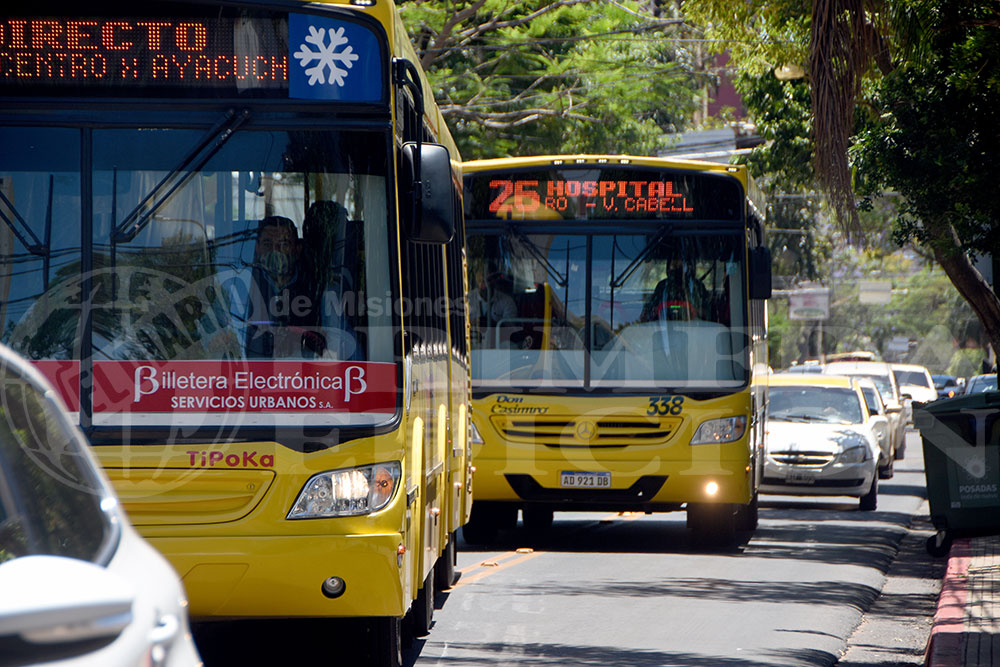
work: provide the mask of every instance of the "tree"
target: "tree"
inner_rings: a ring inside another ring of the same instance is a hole
[[[1000,258],[1000,202],[995,195],[996,161],[1000,148],[1000,10],[994,2],[965,0],[937,4],[922,0],[906,4],[906,25],[917,26],[893,70],[881,79],[871,98],[872,111],[864,117],[852,153],[861,191],[870,196],[889,188],[903,195],[896,236],[898,240],[914,239],[927,246],[957,289],[976,312],[995,351],[1000,351],[1000,300],[973,264],[974,256],[986,254]]]
[[[594,0],[423,0],[401,4],[402,14],[420,54],[439,104],[465,159],[523,154],[591,152],[653,154],[666,144],[665,134],[680,131],[693,113],[704,76],[697,72],[694,54],[675,47],[663,36],[682,29],[680,18],[653,14],[636,1],[605,2]]]
[[[992,161],[999,153],[997,124],[1000,105],[1000,9],[994,0],[819,0],[812,2],[751,0],[732,11],[732,2],[701,0],[684,8],[710,26],[709,34],[726,40],[742,34],[741,48],[733,50],[733,62],[743,71],[757,76],[784,63],[803,63],[802,53],[808,53],[808,83],[811,98],[813,165],[816,179],[828,192],[844,231],[857,239],[863,223],[854,206],[856,191],[872,199],[881,191],[897,191],[903,200],[895,217],[897,242],[912,240],[925,245],[981,321],[994,350],[1000,350],[1000,302],[971,262],[977,254],[1000,254],[1000,203],[988,195],[993,192]]]

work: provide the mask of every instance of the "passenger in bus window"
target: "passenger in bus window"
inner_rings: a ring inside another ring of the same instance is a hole
[[[503,320],[517,317],[517,306],[511,293],[513,288],[512,281],[502,273],[497,272],[491,273],[484,281],[482,271],[477,276],[478,289],[470,292],[470,315],[479,321],[481,327],[494,326]]]
[[[704,315],[709,299],[707,291],[701,281],[679,261],[675,261],[668,269],[666,277],[658,282],[651,296],[647,301],[640,317],[641,321],[705,319]]]
[[[324,336],[316,330],[317,318],[312,295],[301,259],[302,249],[294,221],[280,216],[268,216],[258,223],[252,266],[229,277],[223,282],[229,302],[230,319],[237,330],[246,358],[316,357],[322,355],[326,347]]]

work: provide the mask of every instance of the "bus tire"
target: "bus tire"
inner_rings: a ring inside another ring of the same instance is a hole
[[[402,657],[403,643],[402,619],[398,617],[375,617],[368,620],[368,637],[370,664],[374,667],[402,667],[403,661]]]
[[[698,547],[718,548],[732,546],[736,540],[736,505],[728,503],[687,503],[687,527],[691,535],[692,542]]]
[[[412,605],[410,614],[412,632],[415,637],[423,637],[429,634],[433,620],[434,606],[434,573],[430,572],[427,576]]]
[[[517,518],[517,506],[512,504],[477,501],[473,503],[469,521],[462,527],[464,540],[471,545],[485,545],[494,542],[500,529],[512,528],[516,526]]]
[[[449,536],[447,545],[444,551],[439,557],[435,565],[435,584],[436,590],[446,590],[452,587],[456,581],[456,567],[457,553],[456,546],[457,534],[452,532]]]
[[[759,494],[755,492],[749,504],[737,506],[735,521],[736,521],[736,529],[742,531],[755,531],[759,523]]]
[[[554,518],[554,511],[543,505],[525,505],[521,510],[524,529],[531,533],[538,534],[547,532],[552,526]]]

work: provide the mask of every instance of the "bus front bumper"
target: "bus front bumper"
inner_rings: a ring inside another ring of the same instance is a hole
[[[554,461],[538,460],[526,461],[477,459],[473,488],[475,500],[550,504],[554,509],[569,510],[601,509],[606,510],[667,511],[679,509],[681,504],[689,502],[723,502],[744,504],[750,502],[753,494],[751,473],[745,460],[716,460],[711,462],[671,461],[618,462],[599,464],[595,461]],[[563,472],[610,473],[610,484],[603,488],[576,488],[562,486]]]
[[[345,536],[329,535],[265,537],[152,537],[147,539],[171,562],[182,578],[190,603],[189,615],[196,620],[224,618],[402,616],[405,611],[401,606],[404,568],[400,566],[402,537],[399,533]],[[346,585],[343,594],[333,599],[322,593],[323,582],[331,577],[340,577]]]

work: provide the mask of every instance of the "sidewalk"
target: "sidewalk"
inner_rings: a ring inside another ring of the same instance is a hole
[[[985,667],[1000,666],[1000,536],[956,539],[952,545],[926,654],[925,664],[929,667]]]

